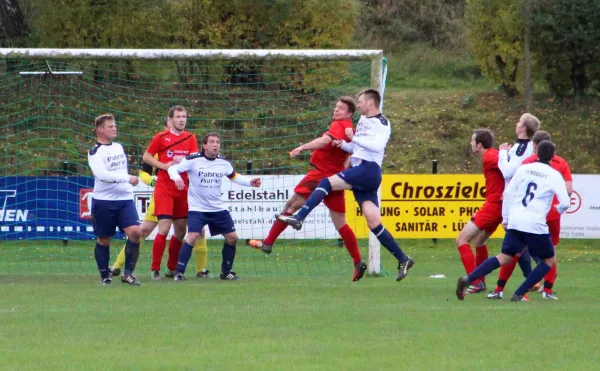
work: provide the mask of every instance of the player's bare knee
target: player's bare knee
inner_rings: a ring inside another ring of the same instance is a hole
[[[556,264],[556,260],[555,257],[550,257],[552,258],[544,259],[544,263],[550,267],[552,267]]]
[[[513,256],[508,255],[501,253],[500,254],[496,256],[501,266],[509,264],[512,261],[513,257]]]
[[[234,232],[235,233],[230,233],[224,236],[225,240],[225,242],[229,245],[236,245],[238,238],[237,234]]]
[[[133,227],[128,228],[128,230],[126,234],[129,240],[130,240],[135,243],[137,243],[140,241],[142,233],[141,234],[141,229],[137,226]]]
[[[194,246],[196,242],[200,237],[201,233],[195,232],[189,232],[185,238],[187,243],[190,245]]]
[[[108,248],[110,244],[111,238],[112,237],[98,237],[97,239],[97,243],[103,246]]]
[[[338,232],[340,228],[347,224],[345,213],[342,213],[330,211],[330,215],[332,222]]]

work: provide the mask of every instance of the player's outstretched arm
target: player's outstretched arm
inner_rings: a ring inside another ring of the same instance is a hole
[[[93,174],[95,179],[107,183],[125,183],[130,182],[131,176],[127,174],[120,174],[116,172],[112,172],[107,170],[103,160],[100,155],[95,154],[91,155],[88,155],[88,162]]]
[[[260,187],[262,183],[261,179],[259,178],[252,178],[245,176],[244,176],[233,171],[230,175],[227,176],[233,183],[238,184],[243,186]]]
[[[153,187],[156,179],[157,178],[153,176],[147,172],[143,170],[140,170],[138,176],[141,181],[145,184],[149,186]]]
[[[326,134],[321,137],[316,139],[308,143],[306,143],[296,148],[290,152],[290,157],[294,158],[302,152],[307,151],[314,150],[322,148],[326,146],[334,140],[328,135]]]

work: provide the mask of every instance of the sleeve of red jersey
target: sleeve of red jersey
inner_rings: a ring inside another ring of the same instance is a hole
[[[537,155],[534,154],[530,156],[523,160],[522,165],[533,163],[537,161]]]
[[[152,155],[154,155],[159,152],[160,149],[159,146],[160,141],[157,139],[159,136],[160,135],[155,135],[151,141],[146,151]]]
[[[328,131],[327,131],[326,135],[328,135],[334,140],[338,140],[347,139],[345,133],[345,128],[342,121],[333,121],[330,126]]]
[[[198,142],[196,137],[193,133],[192,135],[192,142],[190,150],[190,154],[199,152]]]
[[[497,153],[491,153],[490,155],[486,156],[484,156],[483,161],[483,168],[487,170],[499,169],[498,168],[498,157]]]
[[[567,161],[565,160],[563,163],[563,167],[560,172],[566,182],[571,181],[573,180],[571,172],[570,167]]]

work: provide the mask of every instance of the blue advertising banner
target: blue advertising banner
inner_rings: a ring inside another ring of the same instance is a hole
[[[91,205],[91,198],[89,194],[93,191],[94,178],[83,176],[49,177],[29,177],[17,176],[15,177],[0,177],[0,240],[39,239],[43,240],[70,239],[94,239],[89,209]]]

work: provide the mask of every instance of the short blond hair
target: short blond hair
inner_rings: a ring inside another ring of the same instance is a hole
[[[520,121],[525,127],[528,138],[532,138],[535,133],[540,129],[541,124],[538,118],[533,115],[529,113],[526,113],[521,116]]]

